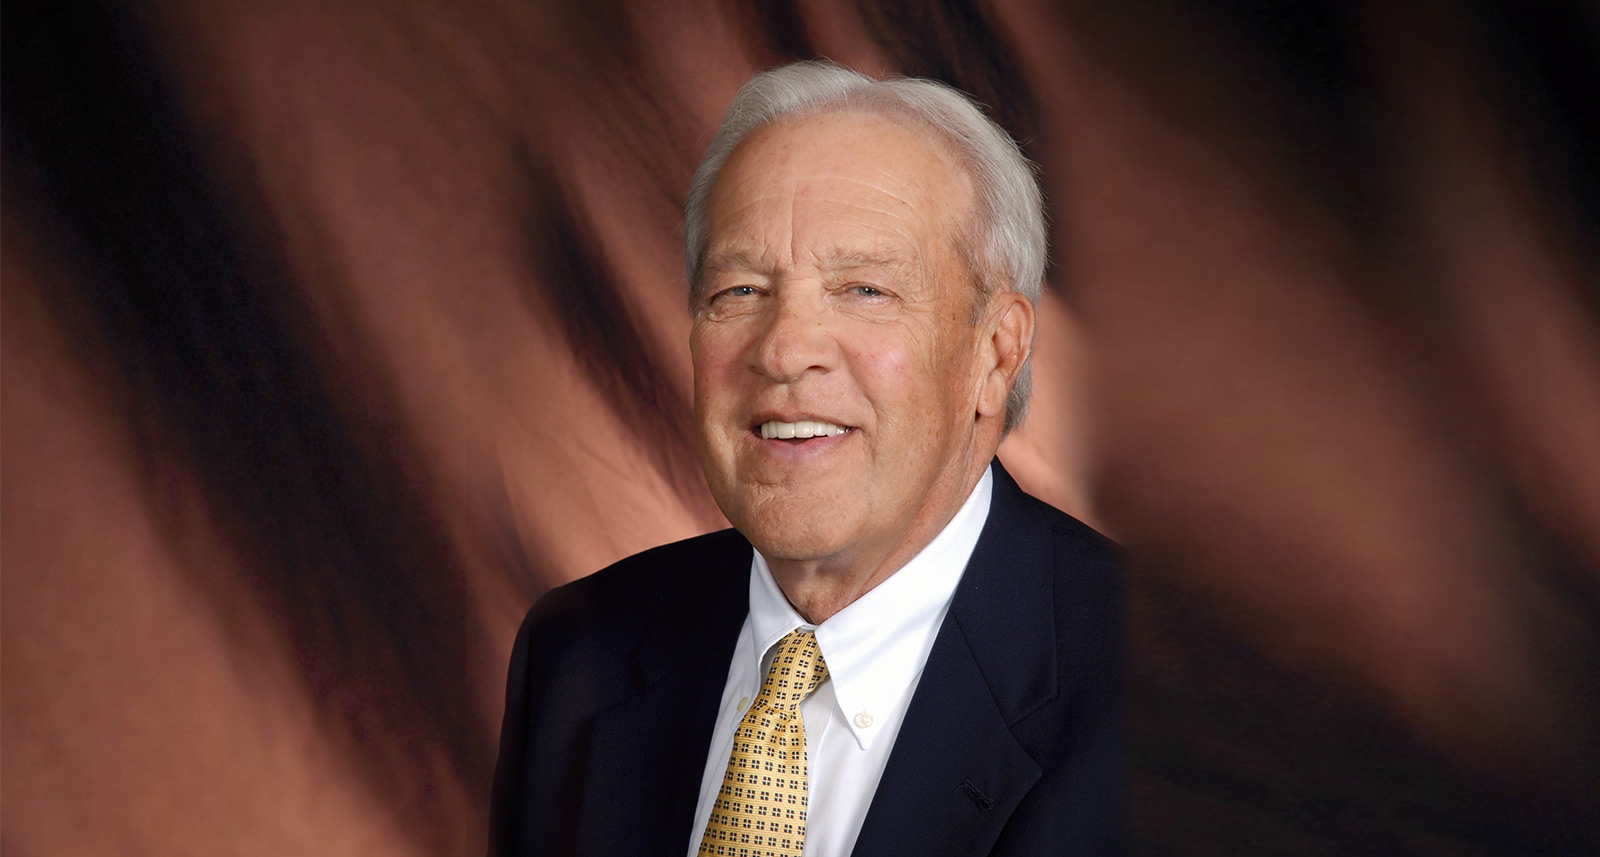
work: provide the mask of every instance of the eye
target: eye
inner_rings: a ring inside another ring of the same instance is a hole
[[[724,289],[714,294],[710,299],[713,302],[717,301],[724,298],[731,298],[748,297],[757,294],[757,287],[748,285],[740,285]]]
[[[876,287],[864,284],[856,284],[850,287],[850,291],[858,296],[867,297],[879,297],[883,296],[883,292]]]

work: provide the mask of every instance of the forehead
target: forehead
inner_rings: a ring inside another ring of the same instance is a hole
[[[893,255],[897,249],[949,239],[971,209],[972,191],[969,176],[953,156],[926,131],[875,114],[849,111],[786,119],[757,129],[738,146],[720,174],[710,202],[708,263],[720,258],[770,254],[785,244],[811,254],[853,261]]]

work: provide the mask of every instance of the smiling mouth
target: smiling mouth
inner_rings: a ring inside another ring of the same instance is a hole
[[[792,422],[769,420],[752,429],[764,439],[805,440],[820,437],[830,437],[842,435],[854,430],[853,427],[843,426],[821,421],[803,420]]]

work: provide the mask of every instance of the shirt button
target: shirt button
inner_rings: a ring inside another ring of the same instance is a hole
[[[749,696],[743,696],[738,703],[738,710],[742,712],[747,709],[749,702]]]
[[[861,711],[856,714],[853,719],[855,726],[861,729],[865,729],[871,727],[874,721],[870,713],[866,711]]]

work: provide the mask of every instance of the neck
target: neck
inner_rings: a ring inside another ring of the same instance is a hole
[[[849,548],[829,557],[805,560],[768,558],[768,565],[775,581],[793,607],[810,624],[820,624],[839,612],[901,569],[943,531],[966,502],[989,464],[989,458],[971,468],[952,498],[938,507],[921,510],[903,538],[889,548],[870,551]]]
[[[811,561],[769,560],[769,566],[778,585],[795,610],[810,624],[820,624],[849,605],[897,571],[904,563],[883,562],[866,569],[839,568]]]

